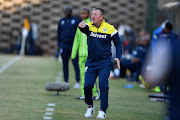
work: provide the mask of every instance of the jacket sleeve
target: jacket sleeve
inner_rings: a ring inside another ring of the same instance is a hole
[[[116,58],[119,58],[119,61],[121,59],[122,51],[122,43],[118,35],[118,31],[114,29],[113,31],[114,31],[111,35],[111,37],[113,41],[116,48]]]
[[[152,37],[152,44],[151,42],[152,47],[152,51],[153,57],[155,55],[156,49],[155,51],[155,46],[157,42],[158,38],[158,32],[159,31],[155,30]]]
[[[71,58],[71,59],[75,59],[79,48],[79,33],[80,31],[78,27],[77,29],[74,40],[72,49]]]
[[[171,31],[170,36],[170,43],[173,43],[175,38],[173,31]]]
[[[81,32],[85,33],[87,35],[89,32],[89,28],[88,24],[83,28],[77,27],[79,28]]]
[[[60,22],[58,23],[57,34],[57,43],[60,48],[61,38],[60,40],[61,27]]]

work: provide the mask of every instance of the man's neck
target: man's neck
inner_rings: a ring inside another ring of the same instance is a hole
[[[84,19],[82,20],[86,20],[90,17]]]
[[[95,26],[97,27],[98,29],[101,25],[103,21],[102,21]]]
[[[66,19],[69,19],[73,16],[67,16]]]

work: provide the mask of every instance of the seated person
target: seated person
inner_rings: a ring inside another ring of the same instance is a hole
[[[141,30],[140,35],[136,40],[136,44],[137,46],[131,53],[131,51],[126,49],[126,46],[124,51],[124,53],[121,58],[121,66],[127,70],[129,70],[131,74],[128,79],[132,81],[138,81],[138,77],[140,74],[141,68],[144,61],[144,59],[150,42],[149,38],[151,37],[144,31],[146,30]]]

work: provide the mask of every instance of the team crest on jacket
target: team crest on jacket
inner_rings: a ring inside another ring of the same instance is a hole
[[[107,28],[103,28],[103,31],[106,32],[107,32]]]
[[[61,21],[61,25],[64,25],[65,21],[63,21],[65,20]]]
[[[76,21],[73,19],[71,20],[71,24],[75,24]]]

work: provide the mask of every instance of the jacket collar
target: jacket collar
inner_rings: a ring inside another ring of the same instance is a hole
[[[99,29],[101,25],[102,26],[105,22],[104,18],[103,21],[99,27]],[[91,24],[93,25],[97,27],[95,24]]]

